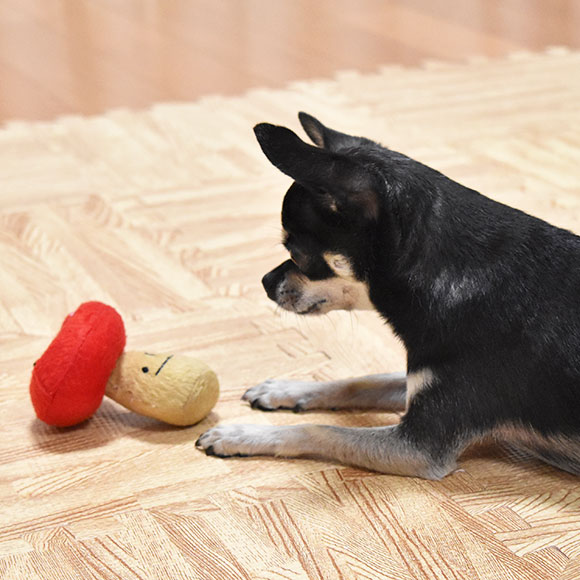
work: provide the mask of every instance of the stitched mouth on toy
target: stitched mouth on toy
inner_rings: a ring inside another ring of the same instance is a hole
[[[169,355],[161,365],[155,374],[156,377],[161,371],[170,359],[173,358],[173,355]]]

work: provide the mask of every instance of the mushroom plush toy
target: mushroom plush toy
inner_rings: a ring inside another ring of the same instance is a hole
[[[187,426],[197,423],[211,411],[219,396],[219,384],[215,373],[203,362],[191,357],[168,354],[154,354],[138,352],[123,352],[126,340],[125,328],[121,316],[111,307],[99,302],[86,302],[66,318],[58,334],[34,366],[30,386],[30,395],[37,417],[48,424],[61,427],[75,425],[89,418],[98,408],[105,394],[127,408],[139,414],[155,418],[173,425]]]

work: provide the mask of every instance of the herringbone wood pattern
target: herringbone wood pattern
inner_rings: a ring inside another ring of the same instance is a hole
[[[218,421],[274,423],[317,422],[356,426],[380,425],[398,420],[394,415],[370,413],[263,414],[238,401],[245,388],[270,376],[330,378],[405,368],[402,347],[375,315],[339,313],[308,321],[277,312],[259,287],[260,276],[285,257],[279,241],[279,206],[288,181],[268,164],[254,141],[250,127],[265,120],[297,127],[296,111],[307,110],[331,126],[380,140],[495,198],[580,232],[580,53],[556,50],[540,55],[520,54],[504,61],[473,61],[460,65],[430,64],[418,69],[386,68],[370,76],[345,71],[334,80],[296,83],[283,90],[256,90],[238,98],[207,98],[189,105],[160,105],[146,112],[116,111],[98,118],[65,118],[50,124],[12,124],[0,133],[0,435],[0,577],[4,579],[235,579],[362,578],[474,580],[573,579],[580,577],[580,489],[578,479],[507,450],[484,444],[465,453],[460,470],[438,483],[376,474],[310,460],[219,459],[203,456],[192,445],[200,433]],[[178,430],[135,415],[107,400],[87,423],[65,431],[51,428],[35,420],[26,392],[32,363],[50,342],[65,315],[90,298],[116,306],[126,321],[129,348],[192,354],[207,361],[221,377],[222,395],[213,413],[198,426]]]

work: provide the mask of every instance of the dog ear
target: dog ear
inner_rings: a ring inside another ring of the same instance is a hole
[[[319,193],[329,209],[339,211],[343,208],[349,208],[364,217],[373,218],[378,217],[378,199],[375,175],[347,155],[310,145],[301,140],[295,133],[284,127],[261,123],[254,128],[257,139],[264,153],[273,165],[299,183]]]
[[[324,125],[316,118],[304,112],[298,114],[301,125],[311,140],[318,146],[333,151],[337,151],[344,149],[357,147],[365,143],[373,143],[369,140],[361,137],[352,136],[329,128]]]
[[[312,184],[317,180],[322,180],[321,169],[326,168],[328,154],[323,150],[303,142],[293,131],[285,127],[272,125],[267,123],[262,123],[254,126],[254,132],[262,150],[271,163],[284,173],[299,182]]]

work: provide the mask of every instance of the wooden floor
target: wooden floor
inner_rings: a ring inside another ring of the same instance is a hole
[[[3,580],[134,579],[319,579],[574,580],[580,576],[580,491],[578,479],[506,450],[484,444],[467,452],[458,471],[439,482],[389,476],[309,460],[231,459],[208,458],[193,447],[197,437],[216,422],[296,423],[306,421],[357,427],[395,423],[399,417],[381,413],[295,414],[255,412],[238,400],[246,387],[271,376],[330,378],[405,368],[401,345],[372,313],[335,313],[327,317],[306,319],[278,313],[260,289],[260,276],[284,257],[279,228],[280,203],[288,180],[266,163],[249,129],[258,121],[268,120],[297,127],[296,110],[307,110],[338,128],[377,138],[498,199],[580,232],[580,53],[561,49],[538,54],[458,64],[433,63],[423,68],[385,67],[375,74],[341,73],[336,80],[297,82],[282,90],[259,89],[240,97],[210,97],[188,104],[156,106],[145,112],[116,111],[96,118],[69,117],[50,123],[12,123],[0,133],[0,343],[0,576]],[[129,349],[187,353],[203,358],[219,374],[223,394],[210,417],[189,429],[172,428],[138,416],[107,400],[86,424],[63,431],[36,421],[26,392],[31,369],[69,312],[90,298],[116,306],[126,322]]]
[[[375,0],[247,0],[0,0],[0,159],[0,580],[152,579],[175,580],[208,579],[577,580],[580,576],[580,488],[577,479],[506,449],[483,444],[466,452],[458,471],[439,482],[389,476],[308,460],[232,459],[207,458],[193,447],[198,435],[218,422],[301,423],[371,426],[397,422],[398,416],[378,413],[260,413],[239,402],[244,389],[268,377],[336,378],[405,368],[405,356],[399,343],[373,313],[333,313],[325,318],[299,318],[277,311],[260,288],[260,276],[286,257],[280,242],[280,204],[288,181],[264,159],[250,131],[255,122],[270,121],[298,128],[296,112],[304,109],[339,129],[370,136],[440,169],[452,177],[491,196],[580,233],[580,51],[580,6],[573,0],[410,0],[403,2]],[[27,387],[33,362],[44,351],[66,315],[91,298],[113,305],[125,318],[129,349],[190,354],[203,359],[218,372],[223,392],[212,414],[198,426],[178,430],[135,415],[107,399],[90,422],[60,431],[35,420]]]
[[[326,77],[338,70],[351,69],[369,72],[384,64],[416,65],[429,59],[458,60],[473,56],[501,56],[520,50],[538,50],[560,45],[580,49],[580,2],[572,0],[165,0],[0,0],[0,122],[9,119],[49,119],[64,114],[97,114],[116,107],[144,108],[155,102],[189,101],[207,94],[238,94],[251,87],[282,87],[290,80]]]

